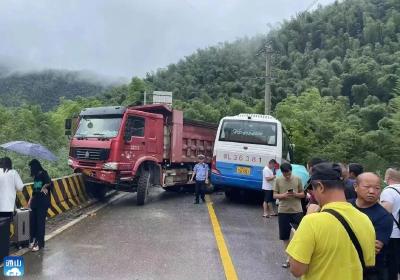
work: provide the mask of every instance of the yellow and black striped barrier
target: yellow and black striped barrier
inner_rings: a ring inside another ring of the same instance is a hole
[[[49,217],[53,217],[69,210],[75,206],[77,206],[87,201],[88,199],[84,182],[80,174],[74,174],[72,175],[52,180],[53,182],[53,187],[51,191],[51,204],[47,216]],[[16,204],[18,208],[26,207],[31,196],[32,192],[32,183],[26,184],[22,192],[17,192],[17,197]]]

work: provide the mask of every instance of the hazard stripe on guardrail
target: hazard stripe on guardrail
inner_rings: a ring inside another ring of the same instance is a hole
[[[50,193],[51,204],[47,215],[49,217],[53,217],[69,210],[75,206],[77,206],[87,201],[88,197],[83,179],[80,174],[74,174],[72,175],[52,180],[53,182],[53,187]],[[26,207],[30,198],[32,194],[32,183],[28,183],[30,184],[26,184],[22,192],[17,192],[17,197],[16,204],[18,208],[22,207]]]

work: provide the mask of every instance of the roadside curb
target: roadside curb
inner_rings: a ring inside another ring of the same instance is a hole
[[[80,222],[88,217],[92,216],[95,213],[111,204],[116,201],[127,195],[129,193],[120,193],[122,194],[117,194],[109,200],[100,205],[94,209],[88,212],[73,220],[61,227],[53,231],[45,236],[45,241],[47,241],[51,239]],[[31,251],[29,248],[23,248],[12,254],[10,255],[13,256],[21,256]],[[1,268],[4,265],[0,265]],[[90,207],[89,205],[85,208]]]

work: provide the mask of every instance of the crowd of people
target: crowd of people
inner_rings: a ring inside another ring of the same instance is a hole
[[[400,273],[400,169],[388,168],[383,179],[373,172],[365,172],[361,164],[338,164],[315,158],[308,162],[307,167],[310,178],[304,188],[301,179],[292,173],[292,165],[284,162],[279,166],[282,176],[276,176],[277,162],[271,159],[263,171],[263,189],[265,193],[263,207],[263,217],[278,216],[279,238],[282,242],[288,257],[281,266],[289,269],[294,276],[306,279],[356,279],[397,280]],[[44,248],[45,226],[47,211],[50,206],[51,179],[38,160],[34,159],[29,162],[30,174],[33,178],[32,193],[27,206],[30,210],[30,247],[34,252]],[[11,158],[0,158],[0,184],[2,191],[0,198],[0,217],[8,218],[10,223],[14,217],[16,192],[22,190],[24,185],[17,171],[13,169]],[[206,184],[209,170],[203,156],[199,156],[199,162],[193,172],[192,179],[196,179],[195,204],[199,203],[199,199],[205,200],[203,189]]]
[[[274,199],[278,200],[278,215],[279,237],[283,242],[288,258],[282,266],[289,269],[294,276],[304,279],[358,279],[397,280],[400,273],[400,170],[392,168],[386,170],[383,182],[386,186],[381,188],[382,180],[377,174],[370,172],[364,172],[363,167],[356,163],[347,165],[333,163],[317,158],[310,160],[307,166],[310,178],[304,189],[300,178],[292,174],[292,166],[288,163],[283,163],[280,167],[283,176],[276,177],[276,162],[272,159],[263,170],[263,188],[265,192],[264,206],[264,217],[270,217]],[[289,238],[294,231],[292,239]]]
[[[45,247],[45,225],[47,212],[50,205],[50,191],[52,187],[51,179],[40,163],[37,159],[34,159],[29,162],[30,174],[33,180],[32,193],[27,206],[30,210],[30,232],[31,238],[29,247],[34,253]],[[5,227],[7,230],[14,217],[15,210],[16,194],[17,191],[22,191],[24,186],[20,176],[17,171],[13,169],[11,160],[8,156],[0,159],[0,184],[1,188],[0,205],[0,217],[8,218],[8,226]]]

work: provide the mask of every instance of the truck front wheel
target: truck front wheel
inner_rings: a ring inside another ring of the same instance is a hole
[[[85,182],[87,192],[90,197],[97,199],[101,201],[105,199],[105,196],[108,190],[107,186],[98,183],[90,182]]]
[[[144,171],[142,172],[141,173],[138,181],[137,192],[137,205],[142,206],[140,205],[144,205],[147,199],[149,189],[150,185],[150,172],[148,171]]]

